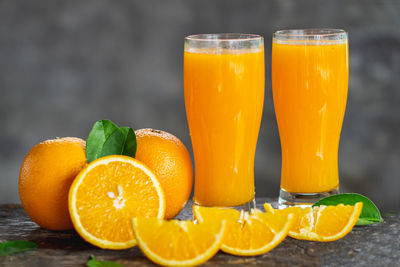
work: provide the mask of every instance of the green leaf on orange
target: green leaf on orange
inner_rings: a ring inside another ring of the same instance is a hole
[[[109,120],[98,120],[94,125],[88,136],[86,143],[86,154],[87,162],[89,163],[94,160],[100,157],[102,153],[103,146],[106,141],[118,128],[116,125]]]
[[[120,127],[119,129],[121,130],[124,135],[126,140],[125,142],[124,149],[122,153],[122,155],[128,155],[126,156],[136,157],[137,145],[136,135],[133,129],[129,127]]]
[[[100,156],[103,157],[109,155],[126,155],[131,157],[135,157],[136,149],[136,136],[132,128],[122,127],[113,132],[109,137],[104,143]]]

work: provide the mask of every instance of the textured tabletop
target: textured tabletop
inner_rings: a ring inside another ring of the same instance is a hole
[[[225,254],[220,252],[204,265],[209,266],[220,266],[235,265],[239,266],[252,265],[275,266],[388,266],[400,266],[400,214],[384,215],[384,222],[374,225],[354,228],[351,233],[344,238],[335,242],[323,243],[296,240],[288,237],[275,249],[263,255],[254,257],[238,257]],[[37,249],[17,254],[0,257],[0,266],[84,266],[91,254],[95,255],[97,260],[109,260],[118,262],[126,266],[154,266],[151,262],[145,258],[137,247],[126,250],[116,251],[99,249],[85,242],[73,231],[62,231],[58,232],[50,231],[41,228],[31,221],[20,205],[0,205],[0,242],[15,240],[28,240],[39,244]],[[189,203],[179,216],[179,218],[192,218],[191,203]],[[259,198],[256,205],[261,208],[263,203],[272,199]]]

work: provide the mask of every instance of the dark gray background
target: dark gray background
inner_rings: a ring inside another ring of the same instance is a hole
[[[357,192],[367,195],[384,211],[400,210],[400,14],[400,1],[382,1],[362,0],[358,1],[236,0],[176,0],[108,1],[102,0],[38,1],[11,0],[0,2],[0,203],[19,202],[17,190],[19,167],[25,155],[33,145],[47,138],[74,136],[85,138],[96,120],[107,118],[122,126],[131,126],[135,129],[149,127],[168,131],[179,137],[191,151],[184,105],[182,65],[183,39],[186,35],[197,33],[232,32],[257,33],[265,36],[266,62],[266,98],[255,163],[257,196],[276,197],[279,189],[280,173],[280,145],[271,92],[270,67],[271,35],[277,29],[317,27],[343,28],[349,31],[350,55],[350,76],[348,102],[339,149],[339,163],[341,190],[347,192]]]

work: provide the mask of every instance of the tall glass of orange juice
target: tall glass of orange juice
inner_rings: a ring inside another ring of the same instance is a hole
[[[242,34],[202,34],[186,36],[184,50],[184,76],[185,106],[192,143],[195,163],[195,177],[194,200],[195,204],[203,206],[237,207],[242,206],[248,208],[254,205],[255,190],[254,185],[254,162],[256,147],[263,107],[265,82],[264,49],[263,39],[260,35]]]
[[[272,75],[273,97],[282,150],[281,187],[279,201],[280,206],[301,205],[311,204],[323,197],[338,193],[339,188],[338,165],[338,148],[343,119],[346,105],[348,86],[348,50],[347,31],[333,29],[306,29],[302,30],[285,30],[275,32],[273,36],[272,55]]]

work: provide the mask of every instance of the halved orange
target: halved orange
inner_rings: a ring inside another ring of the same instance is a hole
[[[191,221],[169,220],[171,221],[152,218],[144,218],[138,217],[133,219],[133,229],[141,251],[151,260],[157,264],[169,266],[177,266],[198,265],[204,263],[216,254],[220,247],[225,230],[225,221],[215,220],[211,220],[200,223],[195,223]]]
[[[267,214],[257,210],[254,211],[250,214],[244,211],[240,212],[234,209],[224,208],[201,207],[195,205],[193,208],[194,214],[197,220],[201,222],[205,222],[212,219],[227,220],[227,229],[221,245],[221,250],[232,255],[249,256],[259,255],[268,252],[278,245],[286,236],[290,228],[293,221],[293,216],[286,214]]]
[[[116,155],[112,155],[97,159],[86,166],[78,175],[75,179],[69,191],[69,210],[73,224],[77,232],[88,242],[101,248],[116,249],[123,249],[135,246],[136,242],[132,227],[132,218],[138,216],[163,218],[165,213],[165,198],[160,184],[151,170],[139,161],[127,156]]]
[[[298,207],[291,207],[284,209],[274,209],[269,203],[265,203],[264,207],[267,213],[278,214],[286,214],[291,213],[295,215],[295,221],[288,234],[291,237],[296,239],[323,242],[328,242],[337,240],[347,235],[352,229],[356,223],[362,211],[362,202],[359,202],[354,205],[346,205],[340,204],[336,206],[330,206],[308,207],[304,208]]]

